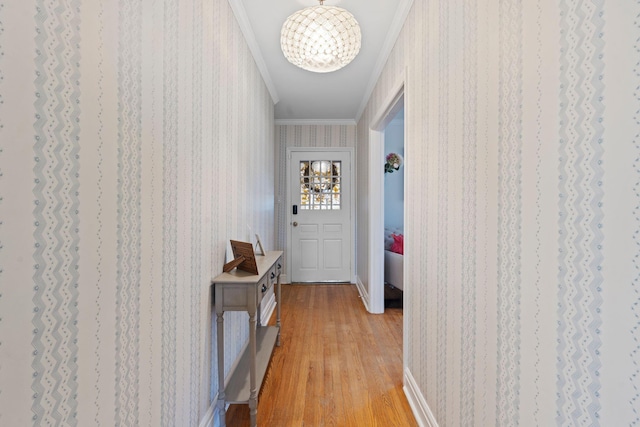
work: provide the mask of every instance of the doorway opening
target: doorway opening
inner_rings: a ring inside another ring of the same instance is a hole
[[[404,81],[401,81],[394,89],[387,101],[382,106],[372,123],[369,134],[369,190],[368,194],[370,203],[369,220],[369,248],[368,255],[369,291],[367,309],[372,313],[384,313],[385,287],[385,202],[385,175],[383,166],[386,164],[385,133],[387,127],[404,107]],[[406,126],[403,112],[402,116],[403,140]],[[406,170],[406,158],[404,164],[395,173]],[[404,261],[399,269],[404,272]],[[404,201],[404,187],[402,191]],[[403,153],[405,148],[403,142]],[[404,211],[401,216],[404,218]],[[403,282],[402,287],[406,287]]]
[[[402,107],[384,129],[384,150],[385,154],[384,187],[384,308],[403,308],[404,275],[403,271],[404,261],[404,131],[404,106],[402,102]]]

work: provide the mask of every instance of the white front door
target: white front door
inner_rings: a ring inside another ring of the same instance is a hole
[[[289,151],[289,210],[291,243],[290,248],[291,282],[350,282],[352,275],[351,175],[351,151],[295,151]]]

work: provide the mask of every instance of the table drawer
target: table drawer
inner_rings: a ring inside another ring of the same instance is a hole
[[[250,302],[256,300],[256,292],[254,287],[243,285],[229,285],[216,288],[215,293],[216,306],[225,311],[245,311],[247,307],[254,305]]]
[[[265,275],[261,280],[258,285],[256,292],[257,292],[258,304],[260,304],[260,303],[270,287],[268,276],[269,275]]]
[[[278,272],[276,266],[273,266],[268,273],[267,276],[269,284],[269,287],[273,286],[276,282],[277,283]]]

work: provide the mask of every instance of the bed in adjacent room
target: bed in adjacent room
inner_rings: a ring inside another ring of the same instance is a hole
[[[401,231],[397,230],[385,229],[385,240],[384,263],[384,277],[385,283],[390,285],[398,289],[403,290],[403,243],[404,237]]]

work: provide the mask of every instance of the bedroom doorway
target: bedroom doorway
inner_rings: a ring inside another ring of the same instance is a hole
[[[403,308],[403,300],[404,276],[403,270],[404,246],[404,115],[404,104],[384,129],[384,145],[385,159],[384,182],[384,308]]]
[[[363,299],[369,312],[374,313],[383,313],[385,304],[384,263],[385,217],[384,213],[385,207],[384,197],[385,177],[384,168],[386,161],[385,142],[385,129],[397,115],[399,111],[405,109],[405,79],[401,80],[389,94],[389,96],[371,122],[371,127],[369,131],[369,166],[368,170],[369,184],[368,197],[369,201],[368,248],[368,284],[366,289],[360,293],[367,295]],[[407,168],[406,157],[400,170],[404,172]],[[406,121],[403,114],[403,128],[406,128]],[[400,270],[404,271],[404,263]]]

